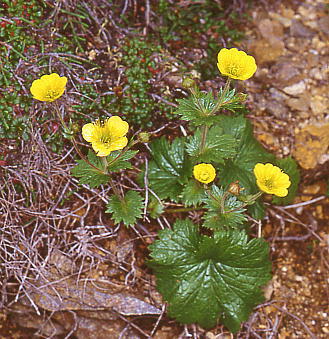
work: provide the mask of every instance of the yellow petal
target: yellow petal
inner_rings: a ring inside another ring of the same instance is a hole
[[[105,125],[106,127],[109,131],[112,137],[122,137],[126,135],[128,131],[129,127],[129,124],[125,121],[124,121],[118,116],[113,116],[106,120]]]
[[[254,168],[254,173],[257,179],[261,178],[264,170],[264,164],[260,163],[257,163]]]
[[[92,123],[86,123],[82,128],[82,135],[84,139],[88,142],[92,142],[94,140],[93,136],[95,129],[95,125]]]
[[[111,151],[119,150],[124,148],[127,144],[128,143],[128,139],[125,137],[121,137],[111,142],[109,147]]]
[[[288,195],[288,190],[285,188],[279,188],[281,189],[274,190],[272,193],[279,197],[284,197]]]
[[[112,150],[106,146],[106,144],[98,142],[94,142],[96,143],[92,143],[92,147],[94,150],[97,156],[103,157],[108,155],[110,154]]]
[[[30,88],[30,91],[34,98],[35,98],[39,100],[41,99],[39,98],[43,98],[45,91],[44,92],[44,87],[42,85],[42,80],[40,79],[36,79],[38,80],[34,80]]]

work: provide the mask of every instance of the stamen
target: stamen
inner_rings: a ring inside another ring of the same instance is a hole
[[[55,98],[59,96],[59,95],[58,91],[52,90],[48,90],[46,96],[44,96],[48,99],[50,99],[50,100]]]

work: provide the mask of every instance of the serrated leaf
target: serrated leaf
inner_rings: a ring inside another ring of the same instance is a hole
[[[233,157],[236,153],[236,141],[234,137],[227,134],[223,134],[223,131],[221,127],[216,124],[209,129],[204,147],[202,152],[200,152],[200,146],[202,142],[202,133],[200,129],[195,132],[193,136],[189,137],[186,146],[186,150],[189,155],[193,157],[196,162],[204,162],[208,163],[213,162],[220,163],[224,163],[224,159]]]
[[[202,92],[198,92],[195,96],[191,96],[187,98],[181,99],[177,99],[178,103],[179,103],[177,111],[174,113],[181,115],[181,119],[184,120],[191,121],[195,126],[206,125],[210,126],[211,125],[218,120],[218,117],[214,115],[209,115],[215,106],[217,101],[213,96],[211,92],[206,93]]]
[[[115,172],[117,172],[124,169],[128,169],[132,168],[132,166],[130,162],[127,161],[129,160],[135,156],[138,152],[138,151],[133,150],[129,150],[124,152],[123,152],[121,156],[120,157],[121,152],[119,151],[111,152],[109,156],[107,156],[108,166],[108,171]]]
[[[225,134],[228,134],[234,137],[236,141],[236,148],[237,152],[233,159],[229,159],[226,161],[224,166],[219,165],[220,178],[221,182],[224,187],[237,180],[244,189],[244,194],[253,194],[259,191],[256,182],[253,172],[254,165],[259,162],[264,163],[269,162],[273,163],[275,159],[274,155],[268,153],[254,137],[251,123],[247,119],[242,116],[238,116],[234,117],[230,116],[220,116],[221,120],[220,124]],[[259,217],[264,213],[260,213],[263,211],[262,203],[258,201],[253,205],[248,207],[248,211],[255,217]]]
[[[159,238],[150,247],[152,260],[148,263],[154,269],[157,279],[157,288],[164,298],[169,303],[168,314],[182,323],[197,323],[207,329],[216,325],[218,317],[232,332],[238,332],[241,322],[247,320],[250,313],[255,305],[263,301],[263,297],[259,287],[266,283],[271,277],[270,273],[271,265],[268,257],[269,250],[268,245],[263,239],[254,239],[248,242],[245,232],[235,230],[216,232],[214,238],[200,235],[196,226],[188,220],[178,220],[175,224],[173,230],[166,229],[159,233]]]
[[[141,217],[142,213],[143,203],[143,199],[138,192],[134,191],[128,191],[125,195],[121,201],[118,196],[114,195],[111,196],[107,205],[106,213],[112,213],[112,218],[116,224],[123,222],[127,226],[135,224],[137,219]]]
[[[149,186],[161,199],[169,198],[174,201],[178,201],[185,183],[188,181],[188,177],[192,175],[192,166],[185,151],[185,142],[184,138],[177,138],[170,144],[164,137],[151,143],[150,147],[153,160],[149,162],[148,174]]]
[[[220,109],[224,109],[229,110],[233,112],[237,112],[235,111],[238,110],[245,108],[243,104],[241,103],[241,99],[238,94],[235,93],[235,89],[234,89],[227,91],[227,92],[222,101],[223,101],[220,107]],[[218,97],[221,97],[223,88],[222,90],[221,88],[218,94]]]
[[[280,205],[284,205],[292,203],[296,194],[298,187],[300,179],[300,174],[296,161],[290,157],[286,157],[288,158],[281,159],[277,159],[274,164],[280,168],[287,174],[289,175],[291,183],[291,185],[288,189],[288,195],[285,197],[279,197],[273,196],[272,203]]]
[[[87,158],[91,164],[93,164],[96,168],[91,166],[83,160],[77,160],[78,165],[75,166],[71,171],[72,175],[79,178],[80,184],[86,184],[93,188],[100,186],[102,184],[106,184],[109,180],[109,176],[101,172],[106,170],[102,161],[93,151],[89,150],[88,153]]]
[[[190,180],[185,186],[182,192],[182,200],[186,206],[196,206],[201,203],[206,196],[205,191],[201,183],[200,183],[195,180]]]
[[[237,199],[234,195],[229,194],[225,194],[223,189],[221,189],[214,185],[212,185],[211,192],[204,200],[205,206],[208,210],[204,215],[203,218],[205,221],[203,226],[208,228],[215,229],[236,228],[240,225],[244,223],[247,219],[244,213],[247,210],[243,207],[243,203]],[[224,208],[224,213],[222,212],[222,208]],[[225,201],[223,205],[223,197]]]

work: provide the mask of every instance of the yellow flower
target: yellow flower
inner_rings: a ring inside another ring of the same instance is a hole
[[[124,121],[118,116],[113,116],[103,121],[97,120],[94,122],[85,124],[82,128],[82,135],[84,139],[92,144],[92,147],[97,154],[97,156],[103,157],[109,155],[113,151],[122,149],[127,145],[128,139],[124,136],[127,134],[129,127],[128,123]]]
[[[34,80],[30,89],[34,99],[41,101],[52,102],[61,97],[65,90],[67,79],[65,76],[61,77],[56,73],[53,73],[49,75],[43,75],[40,79]]]
[[[223,47],[218,54],[218,61],[217,65],[220,72],[224,75],[234,79],[242,80],[246,80],[253,76],[257,69],[257,66],[255,60],[252,56],[247,55],[244,51],[240,51],[235,48],[227,49]]]
[[[201,163],[202,164],[195,165],[193,169],[193,174],[196,180],[200,181],[199,182],[207,184],[211,182],[215,179],[216,175],[216,173],[215,169],[211,164]]]
[[[280,168],[269,163],[264,164],[260,163],[257,163],[254,168],[254,173],[256,178],[256,182],[260,190],[264,192],[269,194],[273,194],[279,197],[285,197],[288,193],[287,189],[291,184],[290,180],[288,175],[282,172]]]

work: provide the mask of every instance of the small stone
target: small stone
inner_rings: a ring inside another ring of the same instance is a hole
[[[264,19],[259,22],[258,27],[262,36],[266,39],[270,41],[274,38],[275,39],[282,39],[283,35],[284,34],[282,25],[279,22],[268,19]]]
[[[307,111],[309,108],[309,97],[305,95],[303,95],[297,98],[288,98],[290,99],[286,100],[286,104],[293,110],[302,111]]]
[[[320,51],[325,47],[328,45],[324,42],[320,40],[318,36],[316,36],[312,38],[312,47],[318,51]]]
[[[288,111],[287,107],[280,102],[275,100],[268,102],[268,103],[266,108],[269,113],[280,119],[282,119],[287,115]]]
[[[329,36],[329,15],[322,17],[318,22],[318,27],[322,33],[323,33],[328,36]]]
[[[295,80],[293,79],[301,74],[300,70],[295,67],[293,63],[287,62],[280,62],[273,66],[272,68],[275,73],[275,78],[283,85],[287,85],[288,80],[292,80],[294,82],[301,80],[300,78]]]
[[[316,33],[312,30],[308,28],[298,20],[292,20],[292,23],[290,29],[290,34],[295,37],[304,38],[312,38],[315,34]]]
[[[284,5],[282,5],[281,10],[281,12],[284,17],[289,19],[293,19],[293,18],[295,14],[295,13],[292,8],[290,8]]]
[[[310,106],[312,111],[315,115],[317,115],[327,113],[329,107],[327,99],[321,96],[317,95],[312,97],[311,98]]]
[[[322,332],[326,334],[329,334],[329,327],[322,327]]]
[[[329,123],[324,123],[322,124],[312,125],[308,125],[302,129],[300,131],[295,137],[295,148],[293,152],[293,156],[294,156],[299,165],[305,169],[311,169],[315,168],[320,161],[323,155],[328,154],[329,142]]]
[[[303,276],[297,275],[295,275],[295,281],[302,282],[303,280]]]
[[[308,7],[300,6],[298,9],[298,11],[301,15],[304,18],[310,20],[315,20],[316,18],[316,14],[312,7]]]
[[[319,58],[320,59],[317,51],[315,50],[310,50],[310,54],[309,52],[306,57],[307,63],[309,67],[314,67],[318,66],[319,62]]]
[[[268,62],[273,62],[277,60],[284,52],[284,42],[277,39],[273,39],[273,41],[269,41],[265,39],[261,39],[259,40],[254,41],[250,48],[257,62],[257,64],[261,65]],[[263,52],[266,51],[266,53]]]
[[[290,27],[291,23],[292,20],[289,18],[287,18],[279,14],[274,12],[270,12],[269,14],[271,18],[272,18],[277,21],[281,23],[285,28]]]
[[[285,100],[289,98],[289,96],[288,96],[282,92],[273,87],[269,89],[269,93],[270,93],[272,98],[278,101],[283,100]]]
[[[300,81],[300,82],[294,84],[290,86],[284,87],[283,90],[286,93],[293,96],[296,96],[303,93],[306,89],[306,85],[304,81]]]
[[[318,68],[312,68],[309,73],[309,75],[313,78],[317,80],[323,80],[324,78],[324,72],[323,72]]]

